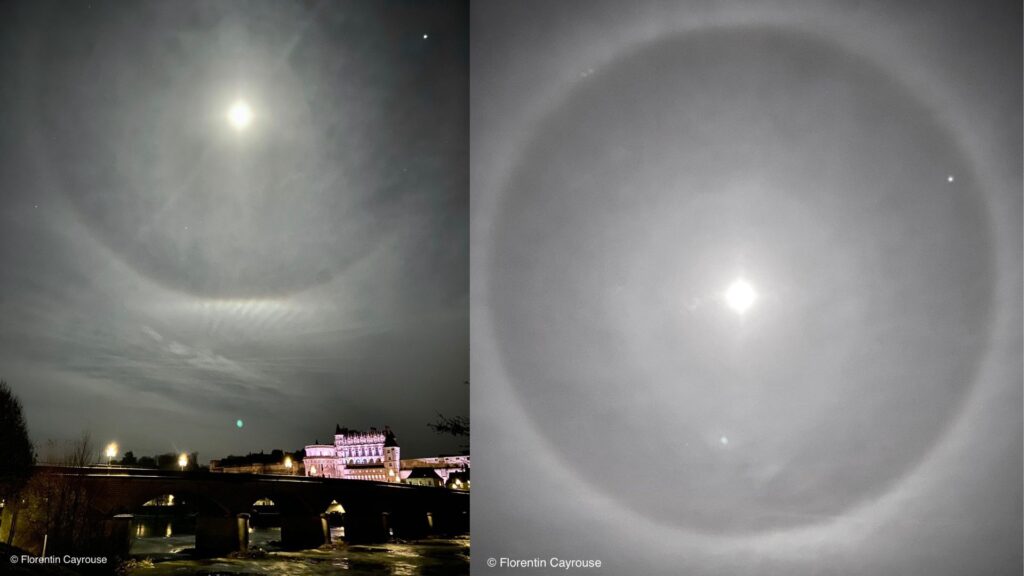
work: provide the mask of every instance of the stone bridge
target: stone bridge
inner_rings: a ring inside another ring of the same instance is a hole
[[[196,550],[201,554],[218,554],[245,550],[248,545],[249,514],[257,500],[268,498],[274,502],[280,516],[282,546],[292,549],[316,547],[331,541],[326,512],[335,503],[343,507],[344,540],[355,542],[385,541],[391,536],[409,539],[435,534],[461,534],[469,531],[469,494],[447,489],[366,481],[293,476],[162,471],[143,469],[92,467],[81,468],[37,466],[36,477],[73,481],[86,494],[92,512],[103,520],[104,526],[96,528],[107,532],[112,543],[111,553],[126,555],[130,546],[132,515],[140,512],[146,502],[169,494],[192,505],[196,513]],[[41,549],[41,527],[16,519],[15,544],[29,550]],[[0,541],[6,541],[16,506],[8,505],[0,521]]]

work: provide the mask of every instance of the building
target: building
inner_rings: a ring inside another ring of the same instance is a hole
[[[331,478],[338,478],[399,483],[410,479],[415,471],[420,469],[430,471],[436,481],[431,480],[431,485],[446,485],[450,474],[467,471],[470,466],[470,457],[466,455],[443,456],[404,460],[400,460],[400,448],[395,435],[386,425],[382,432],[372,427],[366,432],[352,430],[336,425],[334,444],[317,444],[305,446],[304,475]],[[424,472],[418,472],[412,483],[422,483],[420,476]]]
[[[410,471],[410,472],[404,480],[405,484],[434,487],[439,487],[445,485],[440,476],[432,468],[417,468]]]
[[[450,475],[468,471],[470,468],[470,457],[467,455],[446,455],[434,457],[422,458],[402,460],[400,463],[401,467],[400,475],[403,480],[408,478],[413,470],[423,468],[432,469],[442,482],[447,485]]]
[[[366,433],[336,426],[334,443],[330,445],[322,445],[318,444],[307,446],[305,450],[304,468],[307,476],[313,476],[400,483],[400,448],[392,431],[386,425],[382,432],[372,426]]]
[[[303,462],[299,454],[285,453],[280,450],[274,450],[269,454],[262,453],[257,454],[253,453],[245,456],[230,456],[217,460],[210,460],[210,472],[217,473],[242,473],[288,475],[304,475]]]

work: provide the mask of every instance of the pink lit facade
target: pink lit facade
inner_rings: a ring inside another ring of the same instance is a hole
[[[400,474],[400,448],[393,433],[386,426],[383,432],[373,428],[364,432],[337,427],[333,445],[310,445],[305,448],[304,468],[306,476],[311,476],[397,483],[401,481]]]
[[[414,469],[423,468],[432,469],[444,484],[452,473],[469,471],[471,458],[467,455],[447,456],[400,460],[400,448],[392,431],[386,426],[382,432],[372,427],[366,432],[350,430],[339,426],[336,430],[333,444],[316,444],[306,446],[303,469],[306,476],[400,483],[411,476]]]

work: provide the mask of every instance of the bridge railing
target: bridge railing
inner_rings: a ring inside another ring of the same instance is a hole
[[[465,491],[446,488],[363,480],[250,473],[220,473],[203,470],[169,470],[146,468],[99,465],[82,467],[47,464],[35,465],[35,470],[39,473],[66,476],[83,476],[96,478],[115,477],[164,478],[198,479],[242,483],[256,481],[278,483],[317,485],[341,485],[382,489],[394,491],[467,493]]]

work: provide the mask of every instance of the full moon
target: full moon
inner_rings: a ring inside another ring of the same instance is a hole
[[[744,279],[740,278],[735,280],[730,284],[725,293],[725,300],[727,305],[735,312],[740,315],[745,314],[755,303],[758,298],[758,295],[753,286]]]
[[[239,100],[232,104],[228,111],[227,116],[229,123],[237,130],[243,130],[251,123],[253,116],[252,108],[243,100]]]

